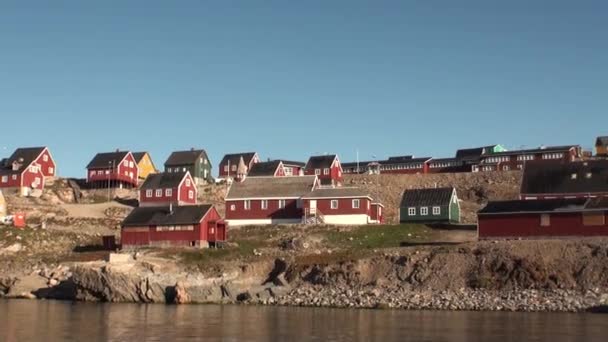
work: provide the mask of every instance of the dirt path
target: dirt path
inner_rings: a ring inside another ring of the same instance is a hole
[[[114,202],[104,202],[106,203],[88,204],[60,204],[61,208],[65,209],[70,217],[83,218],[107,218],[106,211],[109,208],[123,208],[127,209],[132,207]]]

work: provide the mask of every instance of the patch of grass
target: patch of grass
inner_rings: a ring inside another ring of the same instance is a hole
[[[267,245],[263,241],[251,240],[239,240],[236,244],[236,246],[226,246],[225,248],[213,249],[180,249],[175,251],[175,254],[185,266],[196,267],[200,268],[200,267],[223,261],[246,260],[254,256],[254,250],[265,247]],[[165,251],[165,256],[168,252],[170,251]]]
[[[398,247],[404,244],[411,243],[424,243],[432,240],[435,234],[431,229],[424,225],[408,224],[410,225],[403,225],[361,226],[345,232],[334,230],[328,231],[323,234],[328,243],[337,247],[356,250],[387,248]]]

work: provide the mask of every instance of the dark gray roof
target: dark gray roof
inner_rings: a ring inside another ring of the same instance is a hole
[[[388,158],[387,160],[390,161],[397,161],[395,162],[405,161],[413,159],[413,156],[411,155],[405,155],[403,156],[393,156]]]
[[[382,160],[378,161],[379,164],[384,165],[406,165],[410,164],[423,163],[430,160],[432,158],[430,157],[419,157],[417,158],[406,159],[400,160]]]
[[[191,149],[191,150],[180,151],[176,151],[172,153],[166,161],[164,165],[167,166],[176,166],[191,165],[195,164],[199,157],[208,158],[206,151],[202,149],[198,150]]]
[[[28,166],[44,151],[45,147],[31,147],[29,148],[17,148],[9,158],[5,159],[3,166],[6,167],[11,167],[12,163],[16,161],[17,162],[21,162],[24,168]]]
[[[334,188],[317,188],[307,194],[302,198],[312,198],[310,199],[319,198],[345,198],[343,197],[352,198],[358,198],[367,197],[371,198],[370,193],[360,188],[348,187],[338,187]]]
[[[448,205],[450,202],[454,188],[428,188],[424,189],[411,189],[405,190],[403,196],[402,195],[401,207],[433,206]]]
[[[337,156],[335,154],[331,155],[315,156],[310,157],[307,163],[306,164],[305,168],[309,170],[331,168],[332,165]]]
[[[601,146],[605,147],[608,146],[608,136],[598,136],[596,140],[596,146]]]
[[[498,145],[489,145],[487,146],[478,147],[472,148],[460,149],[456,151],[456,153],[455,157],[461,159],[477,159],[483,155],[488,154]]]
[[[300,197],[310,192],[315,184],[316,176],[291,176],[287,177],[248,177],[242,182],[234,182],[231,186],[226,197],[227,200],[232,199],[261,198],[291,198]]]
[[[453,158],[449,157],[451,158],[432,158],[430,161],[430,163],[437,162],[462,162],[463,160],[464,159],[457,158]]]
[[[219,165],[223,166],[228,164],[229,161],[231,165],[238,165],[241,157],[242,157],[245,164],[245,165],[249,166],[249,164],[256,154],[256,152],[246,152],[244,153],[238,153],[226,154],[222,159]]]
[[[274,176],[281,162],[282,161],[270,161],[266,162],[254,163],[248,173],[248,177],[270,176]]]
[[[164,225],[189,224],[196,224],[200,222],[206,214],[212,207],[212,205],[189,205],[187,206],[173,206],[172,208],[173,212],[170,211],[170,207],[166,206],[158,207],[138,207],[132,210],[130,214],[123,220],[122,227],[137,226]]]
[[[119,152],[114,152],[100,153],[96,154],[92,160],[91,160],[87,166],[87,169],[92,168],[108,168],[114,166],[118,166],[119,164],[125,157],[130,151],[117,151]]]
[[[307,164],[306,163],[297,161],[293,161],[281,159],[276,159],[279,161],[284,162],[282,163],[286,166],[294,166],[303,167]]]
[[[134,158],[136,163],[139,163],[146,154],[148,152],[132,152],[132,154]]]
[[[535,200],[521,200],[499,201],[494,201],[488,202],[488,204],[477,213],[481,215],[488,214],[521,213],[537,213],[563,211],[577,211],[585,209],[585,205],[588,199],[582,198],[576,199],[557,199]]]
[[[361,169],[368,167],[367,166],[372,163],[374,162],[372,161],[359,161],[358,163],[356,162],[352,162],[342,163],[342,168],[348,168],[357,167],[358,164]]]
[[[178,172],[174,173],[163,173],[149,174],[142,185],[140,189],[155,189],[170,188],[174,188],[178,187],[181,182],[184,178],[188,172]]]
[[[526,163],[524,169],[521,188],[521,194],[557,194],[580,193],[604,193],[608,192],[608,160],[589,160],[587,161],[566,162],[560,161],[531,161]]]

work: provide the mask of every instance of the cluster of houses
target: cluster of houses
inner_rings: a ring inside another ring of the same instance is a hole
[[[213,182],[212,165],[205,150],[195,149],[172,152],[164,164],[164,171],[158,171],[148,152],[117,151],[96,154],[87,166],[86,182],[93,188],[138,188],[139,206],[132,211],[122,224],[121,241],[123,247],[150,246],[212,246],[227,239],[227,226],[277,224],[343,224],[356,225],[384,223],[384,207],[377,195],[363,189],[343,186],[343,173],[386,173],[390,174],[491,171],[524,169],[520,200],[489,202],[478,214],[478,234],[480,239],[604,235],[608,232],[606,220],[608,209],[608,137],[597,137],[595,156],[585,157],[578,145],[549,147],[512,151],[507,151],[500,145],[458,150],[455,157],[441,159],[400,156],[372,162],[342,163],[337,155],[311,156],[306,163],[280,159],[264,161],[254,152],[226,154],[219,164],[219,178],[227,181],[229,187],[225,200],[225,218],[211,205],[198,203],[198,185]],[[48,147],[17,148],[11,156],[0,161],[0,188],[17,188],[23,196],[42,191],[47,177],[54,177],[58,171]],[[460,205],[455,188],[430,188],[404,190],[399,210],[399,220],[403,223],[460,223]]]

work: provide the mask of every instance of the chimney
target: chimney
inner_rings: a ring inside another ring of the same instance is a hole
[[[196,148],[192,147],[191,146],[190,151],[194,151],[195,149]]]
[[[120,152],[119,148],[117,148],[116,147],[115,152]]]

